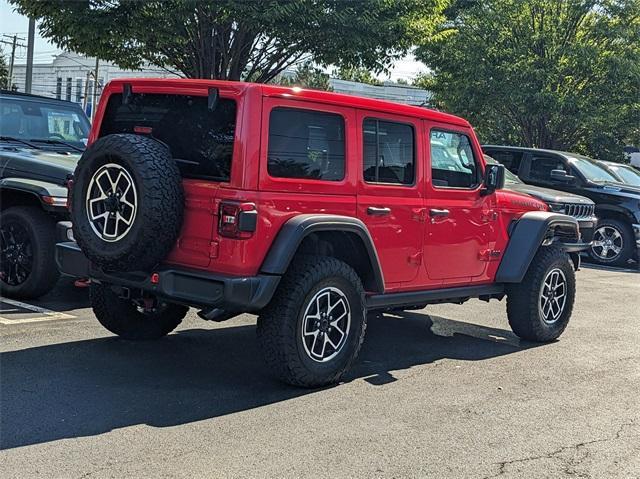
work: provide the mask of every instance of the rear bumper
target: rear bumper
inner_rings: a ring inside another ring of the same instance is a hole
[[[150,273],[141,272],[107,273],[91,264],[75,242],[63,242],[56,245],[56,260],[62,273],[78,277],[88,277],[97,282],[106,283],[132,290],[141,290],[174,302],[196,307],[212,307],[241,312],[257,312],[268,304],[280,281],[280,275],[260,275],[249,277],[234,277],[193,270],[164,266],[153,272],[158,274],[157,281],[152,282]]]

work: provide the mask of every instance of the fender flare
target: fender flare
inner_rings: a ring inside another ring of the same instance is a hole
[[[9,177],[0,180],[0,190],[5,191],[17,191],[33,195],[37,198],[39,202],[46,206],[52,206],[43,202],[42,198],[45,196],[63,198],[67,198],[67,189],[63,186],[43,181],[23,178]]]
[[[560,227],[566,232],[574,232],[574,242],[578,243],[580,237],[578,221],[574,218],[566,215],[549,212],[537,211],[524,213],[510,229],[510,236],[508,244],[497,271],[495,281],[499,283],[518,283],[522,281],[535,255],[545,239],[549,230],[554,230]],[[561,247],[563,242],[558,243]]]
[[[338,215],[316,214],[303,214],[287,220],[277,235],[261,267],[261,272],[266,274],[281,275],[285,273],[303,239],[313,233],[324,231],[338,231],[352,233],[358,236],[364,244],[372,269],[377,292],[384,292],[384,279],[378,256],[372,239],[364,223],[356,218]]]

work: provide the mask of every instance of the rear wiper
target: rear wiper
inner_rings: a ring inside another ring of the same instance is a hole
[[[40,142],[48,144],[52,144],[63,145],[75,150],[79,152],[83,152],[84,150],[83,149],[64,141],[53,139],[31,139],[30,141],[36,142]]]
[[[9,141],[21,143],[35,149],[39,149],[41,148],[33,144],[28,141],[13,137],[7,136],[0,136],[0,141]]]

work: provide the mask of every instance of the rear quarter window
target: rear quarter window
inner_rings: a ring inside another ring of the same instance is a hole
[[[220,98],[215,109],[210,112],[207,106],[207,97],[197,96],[135,93],[128,104],[122,104],[122,94],[114,94],[110,96],[101,125],[100,136],[119,133],[138,133],[142,131],[168,145],[183,177],[208,179],[225,182],[230,181],[236,120],[236,101],[229,99]]]

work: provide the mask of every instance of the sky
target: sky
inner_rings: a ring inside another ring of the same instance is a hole
[[[5,35],[13,36],[15,34],[25,39],[17,42],[26,45],[26,40],[28,33],[28,18],[13,11],[14,7],[5,0],[0,0],[0,40],[11,41],[11,39],[4,36]],[[427,70],[425,65],[417,61],[410,55],[395,64],[391,70],[390,75],[381,75],[380,79],[384,80],[388,78],[396,80],[400,78],[410,80],[414,79],[416,75]],[[39,36],[37,28],[34,52],[34,63],[50,63],[54,55],[59,54],[62,50],[58,48],[47,40]],[[16,64],[22,64],[26,63],[26,48],[18,47],[16,51]],[[0,49],[6,57],[10,54],[11,46],[0,42]]]

